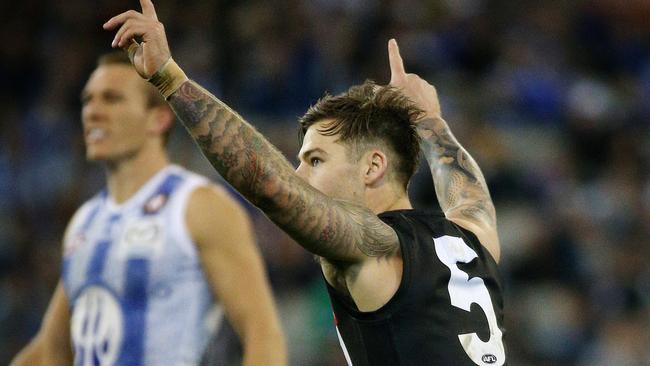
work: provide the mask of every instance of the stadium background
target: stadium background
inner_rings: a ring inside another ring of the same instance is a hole
[[[156,2],[160,19],[165,23],[173,54],[185,71],[236,109],[270,138],[292,161],[298,149],[297,117],[326,90],[335,93],[369,77],[383,84],[390,78],[385,45],[388,37],[397,37],[408,69],[431,81],[440,92],[444,115],[457,136],[481,165],[496,204],[503,250],[502,269],[506,287],[506,331],[512,365],[650,365],[650,109],[650,2],[641,0],[531,1],[446,0],[442,1],[317,0],[247,1],[161,1]],[[0,317],[0,364],[5,364],[37,330],[59,273],[61,235],[74,209],[103,185],[102,168],[85,163],[79,117],[79,93],[98,55],[109,50],[111,35],[101,30],[101,24],[111,16],[138,5],[136,0],[58,1],[21,0],[0,4]],[[343,365],[319,270],[309,255],[260,216],[256,214],[259,243],[263,250],[289,339],[292,365]],[[179,126],[170,145],[172,159],[218,179]],[[430,206],[433,189],[426,171],[419,172],[411,186],[416,206]]]

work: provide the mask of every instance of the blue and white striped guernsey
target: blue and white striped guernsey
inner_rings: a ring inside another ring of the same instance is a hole
[[[170,165],[150,179],[136,194],[123,204],[117,205],[104,190],[82,206],[73,218],[64,242],[63,280],[65,291],[71,307],[71,333],[76,365],[198,365],[208,343],[222,323],[224,313],[214,300],[200,263],[195,246],[187,230],[185,222],[185,209],[191,192],[199,186],[209,184],[206,179],[174,165]]]

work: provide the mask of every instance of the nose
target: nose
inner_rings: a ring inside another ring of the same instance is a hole
[[[304,180],[306,180],[306,174],[304,166],[302,162],[298,165],[298,166],[295,171],[296,175],[297,175]]]
[[[96,101],[89,100],[82,108],[82,120],[85,122],[93,122],[98,121],[101,117],[102,112],[101,111],[101,107]]]

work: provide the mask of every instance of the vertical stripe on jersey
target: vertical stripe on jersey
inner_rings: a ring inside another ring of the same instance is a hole
[[[93,222],[97,215],[105,200],[99,199],[97,204],[93,207],[92,211],[88,214],[79,231],[80,232],[86,232],[87,230]],[[69,282],[68,275],[69,277],[70,259],[70,255],[65,255],[63,259],[62,270],[62,277],[65,282]],[[100,194],[103,198],[105,195],[105,191]]]
[[[124,317],[124,339],[121,354],[117,364],[124,365],[140,365],[144,364],[144,342],[146,335],[146,319],[148,299],[147,289],[149,280],[150,264],[148,259],[142,258],[136,258],[128,260],[126,270],[124,295],[122,304]]]
[[[87,283],[96,283],[101,281],[108,253],[112,243],[111,239],[102,239],[96,244],[86,273]],[[109,218],[109,224],[104,235],[104,238],[110,238],[113,225],[120,219],[121,215],[114,215]]]
[[[89,264],[87,270],[86,275],[87,279],[87,283],[96,283],[100,281],[103,272],[108,250],[112,242],[108,240],[101,240],[96,244]]]
[[[111,247],[113,243],[111,239],[112,227],[121,219],[121,215],[116,214],[109,217],[107,226],[100,240],[96,243],[92,249],[92,253],[86,271],[86,278],[85,283],[88,285],[97,285],[102,287],[104,271]],[[95,348],[91,348],[75,345],[75,365],[87,365],[89,359],[95,365],[99,365],[102,363],[100,359],[101,355],[97,354],[98,350]],[[99,325],[102,321],[103,314],[99,309],[103,306],[101,302],[92,302],[93,310],[89,311],[94,317],[86,320],[83,325],[84,329],[82,332],[93,334],[97,331]],[[84,230],[88,229],[96,214],[93,212],[85,222],[83,228]],[[91,354],[84,354],[89,351]],[[108,348],[108,345],[103,346]]]
[[[148,290],[150,270],[150,259],[138,257],[127,260],[124,290],[122,304],[124,319],[124,340],[118,364],[122,365],[142,365],[145,361],[145,341],[147,334],[147,323]],[[176,187],[184,180],[180,175],[172,174],[165,179],[154,193],[145,201],[145,205],[142,209],[142,216],[155,214],[166,204],[168,198]],[[148,210],[147,204],[158,197],[162,198],[160,207],[153,206],[153,210]]]

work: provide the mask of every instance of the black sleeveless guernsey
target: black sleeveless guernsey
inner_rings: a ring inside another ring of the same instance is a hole
[[[476,365],[493,366],[506,364],[503,336],[503,303],[501,283],[496,262],[478,240],[475,235],[447,220],[441,211],[400,210],[382,213],[378,217],[395,230],[399,238],[403,262],[403,273],[400,286],[390,301],[381,308],[372,312],[360,312],[350,297],[327,284],[340,341],[348,363],[355,366],[396,365],[413,366],[422,365],[467,366]]]

